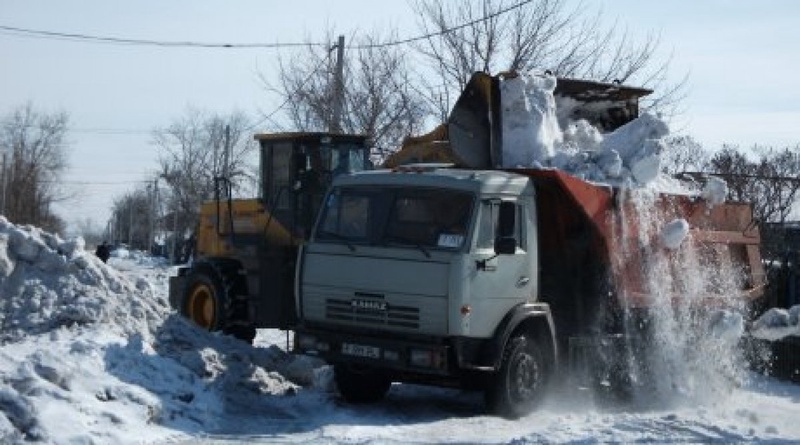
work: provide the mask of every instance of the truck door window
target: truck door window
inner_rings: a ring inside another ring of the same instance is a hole
[[[476,247],[482,249],[492,249],[496,238],[499,234],[498,229],[499,201],[495,200],[482,201],[481,207],[480,218],[478,222],[478,237],[476,243]],[[525,231],[524,208],[517,204],[515,218],[514,237],[518,242],[518,246],[524,250],[526,246]]]

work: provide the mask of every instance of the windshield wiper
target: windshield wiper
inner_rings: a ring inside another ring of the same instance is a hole
[[[418,241],[413,239],[401,236],[391,235],[387,237],[387,241],[395,241],[413,246],[420,250],[427,258],[431,258],[431,255],[428,249]]]
[[[341,241],[348,247],[351,252],[355,252],[356,250],[355,245],[351,241],[349,237],[343,235],[336,232],[322,231],[317,234],[326,237],[330,237],[337,240]]]

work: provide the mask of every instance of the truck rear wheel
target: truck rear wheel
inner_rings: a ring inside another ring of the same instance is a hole
[[[356,365],[342,364],[336,364],[334,367],[334,380],[341,396],[348,402],[353,403],[371,403],[379,401],[383,399],[391,386],[391,381],[385,374],[377,370],[370,368]]]
[[[549,379],[551,365],[545,361],[545,355],[533,339],[526,335],[519,335],[509,340],[505,347],[500,368],[492,377],[486,389],[486,403],[490,412],[512,419],[522,416],[532,411],[542,399]]]

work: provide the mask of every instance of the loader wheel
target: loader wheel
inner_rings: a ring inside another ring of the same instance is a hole
[[[201,272],[195,272],[189,277],[183,302],[181,306],[183,315],[202,328],[211,331],[221,331],[225,334],[246,342],[252,344],[256,334],[256,328],[247,321],[246,307],[232,301],[226,290],[231,288],[231,284],[225,285],[217,276]]]
[[[500,368],[492,377],[486,389],[485,395],[487,406],[490,412],[508,418],[515,419],[532,411],[542,401],[551,371],[551,363],[545,362],[545,356],[538,345],[529,337],[523,334],[510,339],[505,348]]]
[[[217,331],[221,329],[224,323],[225,293],[221,283],[216,278],[200,273],[193,273],[189,279],[187,285],[183,303],[181,307],[183,315],[202,328],[211,331]]]
[[[373,403],[382,400],[391,386],[391,382],[387,376],[381,372],[371,368],[345,364],[336,364],[334,367],[334,380],[341,396],[348,402],[353,403]]]

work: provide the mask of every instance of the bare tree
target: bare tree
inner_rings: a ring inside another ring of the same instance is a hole
[[[232,184],[234,193],[243,192],[243,184],[252,182],[253,166],[258,164],[250,157],[256,150],[256,145],[250,132],[249,120],[241,112],[234,112],[226,116],[201,112],[197,110],[189,109],[184,116],[178,119],[168,126],[154,131],[154,142],[161,150],[159,179],[165,182],[168,190],[166,194],[172,219],[172,224],[178,233],[184,233],[196,224],[199,208],[202,202],[214,198],[216,178],[225,178]]]
[[[341,122],[333,123],[333,104],[335,100],[334,74],[336,62],[329,49],[310,44],[302,54],[280,63],[280,79],[278,87],[271,87],[269,82],[264,80],[267,87],[278,92],[284,97],[285,113],[293,128],[300,131],[325,131],[339,127],[343,132],[366,134],[371,138],[374,145],[383,149],[396,147],[405,136],[418,132],[428,111],[419,93],[414,90],[405,52],[401,48],[381,46],[381,39],[367,35],[351,44],[346,45],[343,72],[344,99]]]
[[[669,61],[658,61],[654,53],[659,45],[659,37],[653,34],[635,42],[624,27],[603,25],[601,12],[593,13],[583,3],[569,9],[565,0],[541,0],[521,3],[515,0],[419,0],[414,4],[420,26],[427,38],[418,48],[427,59],[432,70],[437,73],[436,82],[427,82],[430,93],[428,97],[435,106],[447,107],[439,113],[445,113],[451,107],[452,91],[461,91],[472,74],[477,71],[491,74],[512,70],[521,71],[534,69],[549,70],[557,76],[579,78],[605,82],[619,81],[659,90],[642,105],[666,114],[672,113],[682,94],[682,82],[669,86],[665,82]]]
[[[706,170],[722,177],[728,182],[729,199],[753,203],[755,217],[762,222],[782,223],[786,221],[800,196],[800,145],[778,149],[771,147],[754,146],[752,150],[756,157],[753,161],[735,146],[725,145],[722,150],[712,157]]]
[[[126,244],[130,248],[148,251],[152,243],[150,236],[150,224],[151,218],[155,217],[149,194],[144,187],[140,187],[135,190],[115,199],[112,212],[112,220],[113,243],[118,244]]]
[[[63,233],[65,226],[64,222],[52,212],[51,205],[60,198],[58,194],[58,179],[67,166],[66,159],[67,146],[65,136],[67,131],[68,117],[65,112],[45,113],[36,111],[30,102],[15,109],[3,119],[0,129],[0,150],[3,154],[2,189],[2,210],[6,217],[18,224],[32,224],[54,232]]]
[[[662,170],[666,173],[675,175],[685,172],[699,172],[704,169],[710,160],[711,155],[700,143],[690,136],[684,135],[674,135],[667,138],[668,151],[662,155]]]

